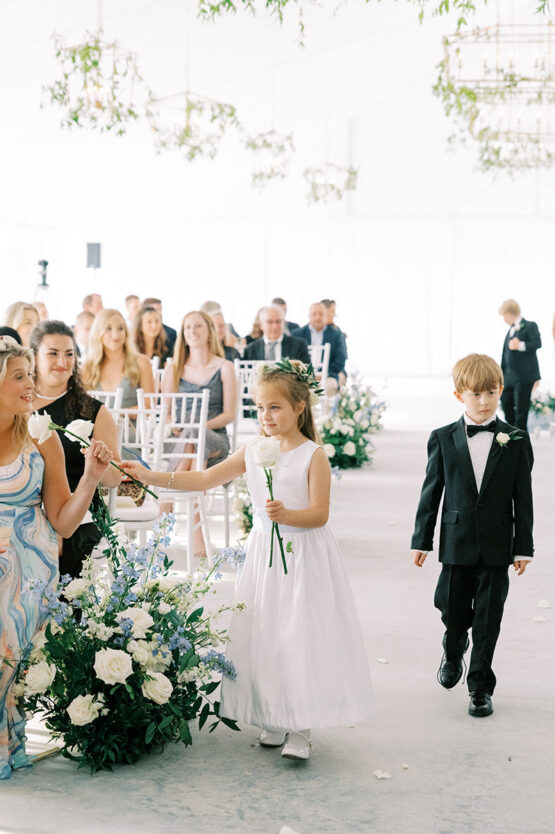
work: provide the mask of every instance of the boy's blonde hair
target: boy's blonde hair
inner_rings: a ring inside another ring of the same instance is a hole
[[[504,381],[502,369],[494,359],[487,355],[473,353],[459,360],[453,368],[452,375],[456,391],[460,394],[466,390],[478,392],[502,387]]]
[[[506,299],[500,306],[498,311],[499,315],[503,315],[507,313],[518,316],[521,312],[520,304],[514,299]]]

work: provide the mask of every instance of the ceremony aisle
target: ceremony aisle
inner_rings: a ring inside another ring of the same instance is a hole
[[[462,684],[449,692],[440,688],[435,677],[441,654],[442,625],[432,602],[438,567],[434,553],[421,570],[411,564],[409,550],[411,528],[425,463],[427,431],[401,428],[392,417],[375,440],[376,452],[372,469],[346,472],[333,486],[331,525],[342,547],[361,619],[373,677],[376,717],[362,726],[313,732],[314,747],[310,761],[302,764],[281,760],[278,751],[259,748],[255,728],[245,726],[241,735],[221,726],[213,734],[193,732],[193,747],[171,746],[162,754],[143,758],[138,764],[91,776],[59,756],[45,760],[2,785],[1,834],[132,834],[219,834],[227,831],[278,834],[285,824],[300,834],[435,834],[512,834],[554,832],[555,816],[552,785],[555,760],[552,737],[555,691],[555,587],[553,489],[555,441],[544,437],[535,442],[536,559],[523,577],[513,577],[496,658],[498,680],[493,717],[479,720],[467,716],[468,696]],[[219,586],[221,596],[232,596],[231,573]],[[392,778],[376,779],[375,771],[387,772]],[[544,600],[553,607],[537,607]]]

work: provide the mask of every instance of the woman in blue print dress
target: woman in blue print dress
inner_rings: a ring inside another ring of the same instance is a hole
[[[45,625],[39,613],[39,604],[28,589],[29,580],[36,579],[48,582],[55,589],[58,577],[57,533],[64,537],[71,536],[88,509],[98,482],[112,458],[112,454],[105,444],[93,440],[85,455],[84,474],[72,495],[69,491],[61,442],[55,433],[39,445],[30,438],[27,428],[28,415],[32,411],[33,385],[33,351],[19,345],[15,340],[5,336],[0,338],[0,779],[10,778],[13,769],[29,766],[24,746],[25,721],[17,706],[13,690],[18,662],[29,647],[35,635]]]

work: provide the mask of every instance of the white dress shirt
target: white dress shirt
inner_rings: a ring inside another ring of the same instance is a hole
[[[278,340],[270,340],[265,336],[263,337],[264,341],[265,351],[265,358],[267,358],[268,352],[268,347],[271,341],[275,341],[275,352],[274,361],[281,361],[282,357],[282,349],[283,333]]]
[[[324,327],[322,330],[318,331],[310,325],[309,326],[311,337],[311,346],[322,346],[324,342]]]
[[[519,331],[522,319],[522,316],[519,316],[511,327],[509,333],[511,339],[516,335],[518,339],[518,331]],[[524,341],[520,341],[518,350],[522,352],[526,350],[526,344]]]

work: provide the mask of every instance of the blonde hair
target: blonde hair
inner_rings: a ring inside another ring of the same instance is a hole
[[[5,326],[9,326],[17,330],[17,329],[21,324],[27,312],[32,311],[37,315],[37,324],[40,319],[40,314],[36,307],[32,304],[21,301],[13,303],[6,309],[4,319]]]
[[[119,317],[123,323],[126,336],[123,346],[124,360],[124,374],[130,381],[132,385],[137,386],[140,379],[140,373],[135,351],[131,343],[129,330],[123,316],[118,310],[111,308],[103,308],[96,314],[90,331],[87,355],[81,374],[84,386],[89,389],[95,389],[99,386],[102,370],[102,366],[105,360],[104,346],[102,340],[110,319]]]
[[[190,354],[190,349],[186,342],[184,335],[184,328],[187,318],[195,314],[201,316],[208,329],[208,348],[211,354],[224,358],[225,355],[217,337],[214,324],[210,316],[201,310],[194,310],[189,312],[184,316],[176,341],[173,357],[173,386],[176,393],[179,389],[179,382]]]
[[[258,388],[262,385],[271,385],[277,388],[294,409],[301,402],[305,405],[298,417],[297,425],[300,432],[309,439],[321,445],[322,443],[314,421],[311,404],[311,391],[307,383],[294,373],[290,373],[272,365],[264,365],[261,370],[257,380],[253,387],[254,399]],[[265,434],[262,428],[261,434]]]
[[[502,369],[496,361],[490,356],[481,354],[470,354],[457,362],[453,368],[452,375],[456,390],[459,394],[467,390],[478,392],[502,387],[504,381]]]
[[[25,358],[29,364],[30,373],[34,373],[34,355],[32,350],[17,343],[16,340],[8,336],[4,336],[0,338],[3,348],[0,352],[0,385],[4,381],[8,368],[8,364],[11,359],[18,358]],[[13,436],[16,443],[21,449],[32,442],[28,433],[28,414],[14,415]]]
[[[499,315],[503,315],[507,313],[518,316],[521,312],[520,304],[514,299],[506,299],[500,306],[498,311]]]

